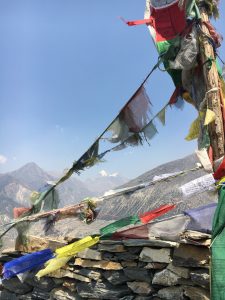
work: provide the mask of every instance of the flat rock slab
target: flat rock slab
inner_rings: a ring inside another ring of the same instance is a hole
[[[168,287],[166,288],[161,289],[158,291],[158,295],[160,299],[171,300],[182,300],[184,299],[183,295],[184,291],[182,287]]]
[[[144,295],[143,296],[152,294],[154,290],[150,284],[146,282],[137,282],[133,281],[135,282],[127,282],[128,287],[135,293],[140,295]]]
[[[152,296],[143,296],[139,295],[135,297],[134,300],[160,300],[160,298]]]
[[[147,265],[143,267],[146,269],[150,269],[159,270],[166,268],[168,264],[164,263],[161,263],[154,262],[150,263],[147,263]]]
[[[120,253],[115,253],[115,254],[119,261],[133,261],[137,260],[139,256],[137,254],[133,254],[128,251]]]
[[[198,270],[194,270],[190,273],[191,279],[194,283],[205,288],[209,289],[210,280],[210,276],[208,270],[204,269],[200,269]]]
[[[87,283],[78,283],[77,287],[77,291],[80,296],[84,298],[88,298],[95,299],[93,298],[100,299],[119,299],[124,296],[130,294],[130,289],[126,286],[128,285],[122,285],[118,287],[105,282],[101,282],[93,283],[94,282],[86,284]]]
[[[42,300],[49,300],[50,298],[50,293],[42,291],[37,288],[33,288],[35,289],[32,292],[32,299],[39,300],[39,299]]]
[[[189,297],[190,300],[210,300],[210,295],[209,291],[204,290],[206,289],[195,287],[191,287],[189,286],[184,288],[185,292],[184,291],[185,296]]]
[[[78,266],[80,266],[84,268],[95,268],[107,270],[119,270],[123,269],[122,265],[120,263],[116,262],[107,261],[101,260],[103,261],[97,261],[85,260],[80,258],[76,258],[74,264]]]
[[[65,288],[72,292],[75,292],[76,290],[77,281],[73,279],[69,279],[68,277],[68,279],[64,278],[63,281],[62,285],[63,287],[64,288]]]
[[[28,276],[30,277],[26,278],[25,283],[26,283],[34,287],[36,287],[40,289],[41,290],[48,292],[52,290],[52,289],[56,287],[56,285],[53,279],[48,277],[43,277],[39,279],[35,278],[37,277]]]
[[[72,292],[69,290],[65,288],[57,288],[52,290],[50,296],[52,297],[49,299],[60,300],[81,300],[82,298],[76,293]]]
[[[150,283],[152,280],[153,276],[151,272],[146,269],[130,268],[125,268],[124,271],[125,275],[131,280],[146,282]]]
[[[173,261],[173,265],[177,266],[192,267],[197,267],[208,266],[209,264],[209,249],[205,247],[201,247],[192,245],[188,245],[180,244],[180,246],[174,250]]]
[[[25,294],[31,291],[32,291],[33,287],[32,286],[25,283],[20,282],[20,280],[16,277],[15,277],[8,280],[3,280],[2,285],[3,283],[4,288],[5,288],[11,292],[22,295],[23,294]]]
[[[140,258],[139,259],[140,261],[149,262],[169,263],[171,262],[171,249],[167,248],[157,249],[152,248],[144,247],[140,254]]]
[[[188,268],[174,266],[171,262],[167,267],[167,269],[179,276],[186,279],[190,278],[190,272]]]
[[[197,231],[188,230],[184,232],[181,236],[181,237],[188,238],[193,240],[197,240],[198,241],[211,239],[211,235],[206,233],[199,232]]]
[[[102,277],[102,273],[100,271],[96,271],[95,269],[95,271],[90,269],[82,268],[83,269],[75,270],[73,271],[78,274],[89,278],[93,280],[97,281]]]
[[[113,244],[99,244],[98,249],[100,251],[115,252],[124,252],[126,251],[123,245]]]
[[[98,260],[102,260],[102,255],[99,251],[95,250],[93,250],[88,248],[83,251],[76,254],[77,257],[85,259]]]
[[[75,273],[69,270],[64,269],[60,269],[56,271],[49,274],[49,277],[60,278],[65,278],[63,277],[67,278],[76,279],[76,280],[85,282],[89,283],[91,281],[90,279],[86,277]]]
[[[32,298],[32,293],[28,293],[28,294],[18,296],[16,299],[19,300],[32,300],[35,298]],[[14,298],[11,299],[14,300]],[[0,298],[1,300],[1,296]]]
[[[137,267],[137,262],[133,261],[122,261],[121,264],[124,268],[127,267]]]
[[[166,286],[170,286],[177,285],[179,282],[180,277],[174,273],[167,269],[164,269],[164,270],[156,272],[153,278],[152,283],[152,284]]]
[[[109,282],[114,285],[119,285],[124,283],[128,281],[129,280],[127,276],[125,275],[123,271],[104,271],[103,273],[103,277]]]
[[[129,247],[140,246],[142,247],[147,246],[151,247],[170,248],[178,247],[179,245],[179,244],[175,242],[159,240],[155,239],[151,239],[147,240],[143,239],[131,239],[129,240],[124,240],[123,243],[124,245]]]
[[[131,295],[127,295],[129,296],[125,296],[119,299],[120,300],[134,300],[135,298],[135,296]]]
[[[114,245],[123,244],[123,242],[122,241],[110,240],[101,240],[100,239],[99,244],[105,244],[110,245],[108,244]]]
[[[0,291],[0,299],[9,300],[16,300],[21,298],[17,298],[16,295],[17,294],[14,294],[6,290],[2,290],[4,291]]]

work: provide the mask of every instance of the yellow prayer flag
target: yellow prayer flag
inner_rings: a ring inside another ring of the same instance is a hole
[[[225,184],[225,176],[223,177],[217,182],[216,181],[216,185],[218,189],[221,188],[222,185]]]
[[[198,138],[200,131],[200,115],[198,118],[193,121],[190,127],[188,135],[185,138],[185,140],[189,141],[194,139]]]
[[[193,105],[194,106],[195,106],[195,102],[192,98],[190,94],[188,92],[184,92],[182,95],[183,99],[187,102]]]
[[[208,109],[207,109],[206,112],[205,118],[204,125],[207,125],[213,122],[214,120],[215,122],[216,116],[215,114],[212,110]]]
[[[33,191],[30,195],[30,200],[32,204],[34,204],[38,198],[39,198],[41,193],[37,192],[38,191]]]
[[[61,268],[66,265],[66,264],[72,257],[73,256],[59,258],[57,257],[52,259],[46,262],[45,266],[46,266],[45,268],[39,271],[36,275],[37,278],[40,278],[53,272]]]
[[[57,252],[57,257],[61,258],[62,257],[69,256],[73,256],[77,253],[82,251],[85,249],[90,247],[95,244],[99,242],[100,237],[95,237],[87,236],[87,237],[68,245],[55,250],[56,254]]]

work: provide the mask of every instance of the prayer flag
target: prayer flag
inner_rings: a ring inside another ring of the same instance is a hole
[[[214,120],[215,122],[216,116],[215,114],[212,110],[208,109],[207,109],[206,112],[205,118],[204,125],[207,125],[213,122]]]
[[[3,273],[4,279],[9,279],[13,277],[18,274],[23,273],[25,272],[41,266],[47,261],[52,258],[53,258],[53,253],[50,249],[46,249],[41,251],[32,253],[15,259],[11,261],[4,264],[3,269]]]
[[[87,236],[87,237],[63,247],[55,250],[56,253],[58,258],[69,256],[73,256],[79,252],[80,252],[92,246],[98,242],[100,238],[99,237],[95,237]]]

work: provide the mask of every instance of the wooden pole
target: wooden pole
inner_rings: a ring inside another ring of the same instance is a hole
[[[207,27],[204,23],[209,21],[209,17],[204,5],[200,7],[201,19],[201,24],[200,26],[202,31],[201,40],[202,51],[201,52],[201,57],[203,64],[203,70],[206,88],[206,92],[214,89],[214,91],[207,93],[206,98],[207,103],[209,108],[215,113],[216,117],[215,122],[209,124],[209,132],[211,144],[213,151],[213,160],[216,160],[223,156],[224,156],[224,129],[223,122],[221,101],[219,88],[220,86],[218,73],[215,61],[215,57],[213,48],[208,39],[207,36],[211,36]],[[211,68],[207,62],[210,59],[212,63]],[[215,91],[216,87],[219,90]]]

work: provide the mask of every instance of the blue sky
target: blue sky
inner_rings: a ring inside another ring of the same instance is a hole
[[[145,0],[116,0],[112,1],[100,0],[9,0],[0,2],[0,34],[1,38],[0,57],[0,100],[1,106],[0,129],[0,172],[6,172],[17,168],[32,160],[46,170],[62,171],[71,166],[73,161],[78,159],[117,114],[139,85],[157,60],[157,54],[146,26],[129,27],[120,21],[118,15],[130,20],[143,18],[145,4]],[[96,174],[103,169],[110,173],[118,172],[129,178],[135,177],[157,165],[192,153],[196,147],[196,142],[188,142],[184,140],[190,125],[197,113],[190,105],[186,104],[184,110],[168,109],[165,128],[157,123],[159,134],[151,141],[151,146],[131,148],[106,156],[106,162],[86,171],[80,177],[89,177]],[[157,112],[168,100],[174,88],[170,78],[166,73],[156,71],[148,81],[147,88],[153,107],[153,112]],[[221,19],[216,22],[216,29],[225,36],[224,20],[225,16],[225,3],[221,1]],[[219,52],[224,59],[224,43]]]

